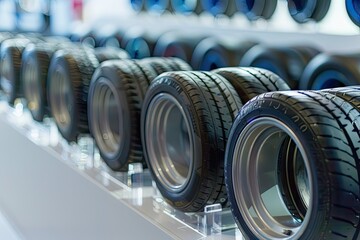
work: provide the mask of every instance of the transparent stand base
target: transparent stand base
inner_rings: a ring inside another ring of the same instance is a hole
[[[134,163],[129,165],[127,172],[114,172],[103,162],[93,139],[90,135],[80,135],[76,142],[68,143],[60,134],[55,124],[52,119],[47,118],[41,123],[34,121],[29,111],[24,106],[23,101],[17,101],[14,107],[10,107],[4,101],[0,101],[0,113],[5,113],[9,122],[24,133],[32,141],[38,145],[50,147],[58,153],[63,161],[85,173],[89,172],[100,172],[101,181],[104,186],[110,185],[110,182],[124,190],[121,194],[126,195],[126,198],[131,199],[131,204],[140,206],[139,205],[143,204],[144,190],[153,200],[153,207],[157,212],[161,212],[182,223],[204,236],[209,236],[221,234],[222,232],[236,228],[232,215],[229,209],[223,209],[220,204],[216,204],[205,206],[204,211],[196,213],[185,213],[177,210],[168,205],[159,193],[155,183],[152,179],[148,169],[143,169],[142,163]]]

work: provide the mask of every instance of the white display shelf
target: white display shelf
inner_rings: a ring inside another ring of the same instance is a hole
[[[0,208],[14,228],[25,240],[88,239],[187,239],[242,239],[242,235],[234,224],[230,211],[219,209],[216,205],[207,207],[208,213],[184,214],[169,207],[162,199],[152,181],[149,173],[137,165],[133,165],[133,174],[111,172],[102,162],[97,153],[93,151],[92,140],[88,137],[82,137],[78,145],[70,145],[60,137],[54,124],[50,121],[46,124],[39,124],[31,120],[29,113],[23,111],[21,105],[17,105],[16,109],[9,108],[4,102],[0,102],[0,190]]]

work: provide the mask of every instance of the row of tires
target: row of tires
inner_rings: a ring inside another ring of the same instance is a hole
[[[215,16],[220,15],[224,15],[231,16],[238,12],[245,15],[249,21],[254,21],[260,19],[268,20],[272,17],[276,9],[278,0],[220,0],[218,1],[204,0],[184,1],[176,0],[129,0],[134,11],[139,12],[146,11],[161,14],[168,11],[183,14],[191,14],[189,13],[199,14],[206,12]],[[325,17],[328,12],[332,0],[287,0],[288,10],[292,18],[298,23],[305,23],[311,21],[319,22]],[[345,3],[348,14],[350,18],[356,25],[360,26],[360,5],[358,1],[346,0]]]
[[[317,89],[337,87],[360,84],[360,70],[359,65],[360,57],[356,54],[335,54],[322,52],[314,47],[304,46],[272,46],[250,41],[241,40],[228,36],[208,36],[193,32],[190,34],[183,32],[169,32],[156,36],[146,31],[139,31],[139,29],[130,29],[126,34],[117,37],[122,39],[120,46],[124,48],[132,58],[141,58],[153,56],[160,57],[176,57],[182,59],[190,64],[193,69],[209,71],[217,68],[241,66],[244,67],[258,67],[267,69],[277,74],[281,77],[286,80],[291,89]],[[103,46],[98,38],[96,46],[100,45]],[[91,34],[81,38],[85,41]],[[104,44],[107,41],[102,39]]]
[[[14,98],[25,96],[29,109],[33,115],[41,108],[44,114],[34,119],[41,121],[45,114],[52,116],[61,134],[69,141],[74,141],[80,133],[91,133],[106,164],[115,171],[127,171],[129,163],[140,162],[148,167],[161,193],[170,205],[185,212],[201,211],[208,204],[220,203],[224,206],[230,206],[239,227],[247,239],[358,239],[359,229],[360,190],[359,183],[360,87],[350,87],[317,91],[292,91],[285,81],[270,71],[258,68],[222,68],[211,71],[191,71],[191,67],[184,61],[174,58],[147,58],[133,61],[119,49],[100,54],[100,50],[63,41],[23,36],[24,37],[1,41],[1,87],[11,105],[7,87],[14,89]],[[9,45],[13,46],[9,52]]]

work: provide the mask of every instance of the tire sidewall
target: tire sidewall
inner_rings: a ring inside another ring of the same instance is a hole
[[[233,176],[233,161],[235,146],[241,132],[248,123],[259,117],[269,117],[277,119],[286,124],[291,130],[295,132],[304,148],[309,160],[309,165],[311,169],[311,176],[313,180],[313,202],[312,211],[306,213],[310,215],[308,225],[299,239],[321,239],[324,227],[320,223],[325,223],[327,218],[328,213],[325,206],[330,200],[328,186],[320,188],[319,183],[323,184],[329,182],[327,178],[320,170],[326,167],[317,160],[321,158],[324,158],[318,150],[321,147],[311,139],[315,139],[314,134],[308,126],[309,125],[298,112],[291,109],[290,107],[278,102],[275,106],[282,106],[277,109],[268,105],[275,101],[265,101],[263,102],[253,102],[245,107],[236,119],[231,130],[225,154],[225,180],[232,212],[238,226],[247,239],[257,239],[250,229],[243,218],[237,204],[234,193]],[[294,119],[298,120],[295,123]],[[304,132],[305,127],[307,130]],[[262,109],[260,110],[260,105]]]

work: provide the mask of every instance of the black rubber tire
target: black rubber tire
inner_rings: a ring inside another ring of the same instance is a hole
[[[194,33],[185,34],[182,32],[170,32],[166,33],[160,37],[156,44],[153,55],[157,57],[176,57],[181,59],[187,62],[191,62],[191,60],[194,50],[198,43],[206,37],[202,34]]]
[[[337,88],[329,89],[325,89],[321,91],[326,92],[327,92],[332,94],[340,98],[341,98],[352,105],[352,106],[360,111],[360,86],[353,86],[349,87]]]
[[[316,90],[328,88],[343,87],[345,86],[358,85],[360,84],[360,72],[359,68],[360,60],[360,55],[344,55],[328,54],[324,53],[319,55],[309,62],[309,63],[304,70],[299,83],[299,89],[311,89]]]
[[[149,84],[155,77],[166,71],[183,70],[189,70],[189,66],[181,60],[173,58],[146,58],[148,59],[137,60],[107,61],[99,67],[92,78],[88,100],[89,124],[91,132],[94,137],[99,149],[100,154],[108,166],[115,171],[128,171],[128,164],[135,162],[141,162],[143,158],[142,148],[140,138],[140,112],[144,97]],[[113,103],[115,110],[108,111],[111,115],[115,112],[120,113],[117,121],[101,113],[110,108],[109,95],[104,95],[105,91],[114,97]],[[113,124],[119,124],[119,129],[114,128],[109,128],[105,129],[104,126],[113,126]],[[114,136],[120,135],[121,139],[114,139],[110,140],[109,136]],[[183,67],[174,65],[178,62],[182,62]],[[111,148],[116,144],[117,148]],[[122,134],[118,134],[120,130]]]
[[[234,15],[237,11],[236,5],[234,0],[220,0],[216,1],[208,0],[199,0],[201,4],[201,9],[202,7],[203,11],[208,13],[214,16],[223,15],[225,15],[230,17]]]
[[[277,1],[271,0],[254,0],[250,2],[246,0],[236,0],[236,4],[239,11],[245,15],[250,21],[254,21],[259,19],[262,18],[267,20],[271,18],[275,11],[277,6]]]
[[[140,113],[143,100],[150,81],[145,75],[146,71],[146,65],[141,68],[131,60],[111,60],[103,63],[96,71],[91,82],[88,99],[89,124],[91,132],[99,148],[100,154],[107,165],[114,171],[128,171],[128,164],[136,162],[143,162],[143,156],[140,135]],[[117,134],[121,132],[119,140],[108,143],[102,128],[106,125],[116,124],[119,129],[117,131],[111,129],[111,134]],[[108,114],[120,114],[117,116],[109,117],[105,114],[100,114],[112,106],[106,106],[106,101],[105,96],[101,93],[105,91],[111,92],[113,98],[113,110]],[[116,143],[116,149],[109,149],[110,144]]]
[[[256,44],[256,43],[249,41],[241,41],[237,39],[213,37],[208,38],[204,39],[197,45],[195,49],[192,57],[191,64],[194,70],[204,70],[206,71],[224,67],[232,67],[239,66],[242,58],[244,54]]]
[[[189,65],[184,61],[180,59],[176,58],[169,58],[155,57],[151,57],[153,58],[148,58],[142,59],[137,62],[140,65],[147,65],[151,67],[157,75],[159,75],[165,72],[176,71],[191,71],[192,69],[190,65]]]
[[[345,0],[346,8],[348,15],[352,21],[352,22],[358,26],[360,26],[360,13],[359,2],[357,1],[349,0]]]
[[[157,41],[162,32],[151,31],[145,30],[141,28],[133,27],[135,28],[130,28],[125,34],[121,45],[123,49],[127,51],[132,59],[140,59],[153,56],[153,52]]]
[[[305,0],[305,3],[302,3],[302,1],[296,0],[288,0],[288,9],[291,16],[296,22],[301,23],[305,23],[311,20],[316,22],[320,22],[326,15],[328,11],[330,6],[331,0]],[[306,4],[304,5],[301,4]]]
[[[144,150],[145,159],[148,165],[159,190],[169,204],[178,209],[188,212],[201,211],[205,205],[219,202],[224,205],[227,203],[227,198],[224,183],[223,158],[229,129],[234,119],[242,104],[236,92],[230,83],[219,75],[207,72],[191,72],[172,72],[163,74],[154,80],[151,84],[146,94],[141,114],[141,137]],[[194,132],[192,141],[196,150],[194,153],[193,165],[189,181],[182,191],[178,192],[174,192],[168,191],[154,173],[151,162],[160,159],[151,159],[148,153],[149,149],[149,143],[146,134],[146,124],[147,118],[153,113],[148,111],[149,105],[154,97],[164,93],[169,94],[175,98],[181,105],[186,115],[186,119],[191,125],[191,131]]]
[[[233,86],[237,92],[243,104],[247,103],[251,99],[263,93],[277,91],[285,91],[290,89],[286,82],[279,77],[275,74],[269,71],[264,69],[254,68],[246,68],[235,67],[231,68],[224,68],[213,70],[213,72],[220,75],[229,81]]]
[[[256,67],[265,68],[277,74],[287,82],[291,89],[299,89],[299,82],[304,70],[307,65],[314,57],[320,53],[319,51],[313,48],[309,47],[300,46],[286,47],[271,47],[260,45],[255,46],[245,53],[240,63],[240,66],[249,67]]]
[[[99,47],[94,49],[94,53],[99,62],[102,62],[107,60],[122,59],[126,59],[130,58],[129,54],[124,50],[119,48],[111,47]]]
[[[327,93],[315,92],[294,91],[292,92],[285,92],[269,93],[258,96],[245,105],[236,119],[232,127],[226,151],[225,170],[226,184],[233,214],[238,225],[246,239],[260,239],[254,232],[262,230],[249,227],[243,217],[248,213],[242,214],[238,206],[238,202],[235,196],[234,181],[234,177],[240,174],[233,169],[234,163],[235,146],[241,133],[248,124],[262,117],[269,117],[277,119],[283,123],[293,132],[304,147],[304,151],[309,160],[308,164],[313,182],[312,194],[313,198],[311,212],[306,213],[307,225],[303,227],[304,232],[300,235],[291,237],[292,231],[284,231],[282,236],[274,237],[268,236],[263,238],[270,239],[358,239],[360,226],[358,216],[360,209],[360,204],[358,200],[360,195],[359,179],[360,173],[359,159],[360,155],[359,129],[360,125],[359,112],[348,103],[340,98]],[[239,155],[235,161],[242,161]],[[250,183],[244,182],[240,183],[245,186]]]
[[[38,44],[31,44],[27,45],[22,55],[21,76],[21,82],[24,88],[24,95],[27,101],[28,107],[32,115],[34,120],[38,121],[42,121],[45,115],[49,115],[50,112],[47,100],[46,90],[48,71],[50,64],[51,59],[54,53],[58,50],[62,48],[69,48],[77,46],[70,43],[40,43]]]
[[[1,61],[0,67],[1,66],[0,72],[1,78],[1,87],[5,95],[7,102],[11,105],[13,105],[16,98],[23,97],[23,89],[20,79],[22,59],[22,54],[26,46],[30,43],[36,41],[26,38],[18,38],[14,39],[9,39],[4,41],[1,45],[1,51],[0,55]]]
[[[69,141],[75,141],[77,137],[80,133],[89,133],[87,110],[87,102],[90,82],[92,76],[99,64],[92,49],[85,47],[80,48],[61,50],[57,51],[51,60],[48,76],[47,85],[47,93],[51,114],[54,118],[58,128],[63,137]]]

